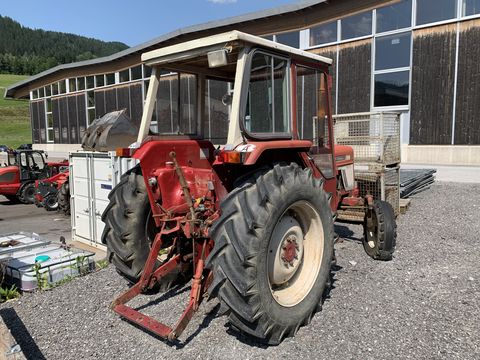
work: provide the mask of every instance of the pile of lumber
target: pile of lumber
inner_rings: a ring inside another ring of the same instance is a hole
[[[408,198],[425,190],[429,189],[435,180],[434,175],[436,173],[436,169],[400,169],[400,197],[403,199]]]

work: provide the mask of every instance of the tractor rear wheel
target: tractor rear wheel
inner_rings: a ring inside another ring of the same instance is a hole
[[[44,199],[43,204],[47,212],[48,211],[54,211],[58,210],[59,206],[58,198],[57,194],[48,194]]]
[[[325,295],[329,290],[334,237],[333,220],[327,195],[323,189],[322,181],[313,177],[311,171],[302,169],[296,163],[289,166],[276,165],[273,169],[257,173],[223,200],[221,207],[222,215],[209,232],[216,244],[207,261],[207,266],[213,270],[213,282],[209,290],[212,296],[217,296],[229,316],[230,323],[239,330],[270,344],[278,344],[286,337],[293,336],[300,326],[308,324],[315,312],[320,309]]]
[[[376,260],[388,261],[392,259],[395,250],[397,233],[396,232],[396,223],[393,209],[391,205],[387,202],[379,200],[375,200],[373,204],[373,209],[367,213],[364,224],[364,234],[363,245],[366,252],[369,256]]]
[[[36,189],[34,181],[29,183],[25,184],[22,188],[20,192],[19,199],[22,203],[27,204],[32,204],[36,201],[35,200]]]
[[[62,212],[67,216],[70,216],[70,197],[69,182],[67,179],[62,185],[60,189],[57,194],[58,209]]]
[[[102,216],[105,226],[102,236],[102,241],[107,247],[109,261],[114,264],[118,273],[124,277],[132,284],[137,283],[140,278],[150,251],[151,245],[158,231],[151,213],[151,209],[145,184],[141,169],[137,166],[123,175],[118,185],[110,192],[109,197],[110,202]],[[154,291],[167,291],[178,277],[179,271],[173,271],[161,280]],[[162,248],[166,248],[170,244],[166,243]],[[161,262],[157,261],[156,267],[160,266]]]

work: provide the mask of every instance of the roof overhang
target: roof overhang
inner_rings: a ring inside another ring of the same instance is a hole
[[[187,40],[230,30],[247,27],[253,24],[259,24],[262,30],[266,27],[260,21],[279,19],[285,27],[280,30],[273,30],[272,33],[277,32],[309,27],[314,23],[335,19],[350,13],[362,11],[383,5],[399,2],[401,0],[352,0],[350,7],[346,6],[347,0],[305,0],[297,3],[281,6],[270,9],[187,27],[179,29],[123,51],[105,57],[79,62],[59,65],[35,75],[8,87],[5,92],[5,98],[23,98],[28,96],[29,89],[45,85],[62,77],[63,73],[76,70],[81,74],[94,66],[100,66],[107,67],[108,63],[119,62],[134,56],[138,57],[142,54],[150,50],[174,43],[181,43],[183,38]],[[339,8],[331,11],[325,11],[328,7],[339,3]],[[317,17],[316,9],[324,16]],[[292,21],[295,17],[290,15],[297,15],[298,20]],[[270,33],[268,29],[267,31],[262,33]]]

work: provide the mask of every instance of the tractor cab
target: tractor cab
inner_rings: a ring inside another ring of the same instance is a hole
[[[36,180],[44,177],[48,175],[48,167],[46,161],[45,153],[43,151],[33,150],[18,150],[10,155],[9,153],[8,160],[9,166],[17,166],[19,170],[20,181],[25,181]]]

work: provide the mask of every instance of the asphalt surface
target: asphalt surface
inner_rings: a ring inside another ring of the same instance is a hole
[[[56,211],[47,212],[45,209],[36,207],[35,205],[29,205],[9,202],[6,198],[0,195],[0,234],[3,234],[22,231],[31,233],[33,232],[41,235],[44,239],[58,242],[61,235],[68,241],[71,239],[71,222],[70,218]]]
[[[29,359],[193,359],[390,359],[480,359],[480,253],[478,242],[480,227],[480,185],[464,185],[449,183],[440,183],[415,197],[407,214],[400,217],[398,224],[398,244],[394,260],[389,262],[376,262],[366,255],[360,242],[362,229],[357,226],[337,227],[343,239],[336,245],[338,262],[334,287],[321,312],[316,314],[309,326],[301,328],[295,338],[287,339],[277,347],[266,347],[229,331],[226,317],[218,315],[218,303],[214,300],[204,303],[177,344],[169,345],[122,320],[107,308],[111,300],[128,286],[111,267],[78,279],[50,291],[27,294],[20,299],[0,305],[0,314]],[[178,318],[188,298],[188,288],[184,287],[172,293],[159,296],[143,296],[130,303],[170,325]]]

